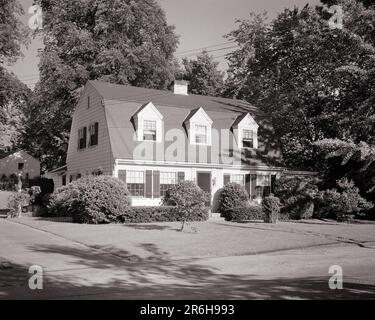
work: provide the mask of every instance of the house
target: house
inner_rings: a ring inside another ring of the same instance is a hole
[[[66,172],[67,170],[67,165],[65,165],[60,167],[49,171],[44,174],[43,177],[44,178],[53,180],[53,182],[54,190],[55,190],[67,184],[66,180],[67,178]]]
[[[255,107],[246,102],[239,100],[188,94],[186,81],[175,81],[173,91],[165,91],[113,84],[99,81],[88,81],[82,92],[73,116],[67,158],[67,167],[60,170],[54,176],[61,181],[56,185],[62,185],[86,175],[96,175],[103,174],[115,176],[123,180],[131,193],[133,205],[158,205],[168,188],[182,180],[193,180],[214,199],[218,190],[230,181],[244,185],[252,200],[259,199],[271,192],[272,185],[277,177],[284,169],[280,164],[281,154],[268,117]]]
[[[11,151],[2,149],[0,151],[0,177],[6,177],[8,178],[12,175],[18,175],[20,172],[24,178],[29,179],[34,179],[40,177],[40,161],[27,153],[26,151],[22,150]]]

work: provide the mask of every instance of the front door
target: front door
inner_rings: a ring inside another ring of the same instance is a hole
[[[210,199],[207,203],[207,207],[211,205],[211,173],[209,172],[197,172],[197,184],[201,189],[209,194],[210,198]]]

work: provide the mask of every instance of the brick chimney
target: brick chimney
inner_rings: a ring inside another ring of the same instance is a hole
[[[173,90],[174,94],[184,95],[188,95],[188,82],[184,80],[176,80],[174,81]]]

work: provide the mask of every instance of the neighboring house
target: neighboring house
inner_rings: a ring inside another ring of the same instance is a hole
[[[40,177],[40,161],[33,157],[23,150],[13,151],[0,150],[0,177],[4,176],[8,177],[11,175],[17,175],[20,171],[24,178],[32,179]]]
[[[64,166],[57,168],[47,172],[43,175],[43,177],[48,179],[52,179],[54,183],[54,190],[55,190],[62,186],[67,184],[67,167],[65,164]]]
[[[67,168],[59,168],[55,178],[61,180],[54,185],[62,185],[83,176],[105,174],[117,177],[126,182],[129,190],[133,196],[133,205],[157,205],[169,187],[182,180],[193,180],[213,198],[219,189],[229,182],[235,182],[244,186],[252,199],[260,199],[271,192],[272,185],[277,177],[284,169],[279,162],[281,157],[279,148],[268,117],[245,101],[187,94],[187,82],[176,80],[173,92],[119,85],[96,81],[89,81],[82,92],[73,116],[67,158]]]

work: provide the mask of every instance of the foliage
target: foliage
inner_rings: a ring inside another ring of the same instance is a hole
[[[229,55],[229,67],[225,93],[228,96],[246,100],[271,115],[276,134],[280,139],[285,164],[290,167],[320,171],[340,179],[350,171],[354,175],[362,170],[360,166],[340,168],[336,163],[327,163],[325,151],[317,146],[317,142],[332,139],[353,142],[353,149],[362,148],[365,142],[373,150],[375,133],[374,121],[375,117],[375,71],[373,67],[375,60],[375,36],[370,27],[375,24],[375,7],[364,8],[362,4],[354,0],[337,0],[336,3],[342,6],[344,14],[343,28],[330,28],[328,22],[331,16],[324,8],[307,5],[301,9],[286,9],[269,23],[265,15],[253,15],[248,19],[239,22],[237,29],[228,34],[228,39],[236,42],[239,48]],[[365,177],[361,176],[362,182],[358,184],[364,194]],[[334,179],[330,180],[333,187]]]
[[[165,196],[163,200],[164,205],[176,206],[180,216],[182,222],[189,221],[195,221],[197,216],[202,218],[202,220],[208,220],[208,209],[206,205],[209,198],[209,195],[197,186],[194,182],[190,181],[183,181],[173,186],[167,191]]]
[[[281,206],[279,198],[272,195],[265,197],[262,201],[262,207],[264,214],[264,221],[267,223],[276,223],[279,217],[280,211],[280,206]]]
[[[243,206],[235,207],[228,209],[224,218],[228,221],[236,221],[257,220],[263,220],[264,215],[263,212],[262,207],[258,205],[250,205],[246,206]]]
[[[183,217],[176,206],[153,206],[151,207],[132,207],[119,217],[119,221],[125,223],[137,223],[160,222],[166,222],[183,221]],[[195,212],[196,214],[190,217],[191,221],[204,221],[208,219],[208,212],[207,207],[205,211],[199,211]]]
[[[244,187],[236,183],[229,183],[222,188],[219,192],[218,205],[218,211],[225,217],[228,211],[236,207],[243,207],[247,205],[249,200],[249,196],[247,192]]]
[[[0,47],[0,66],[5,62],[15,62],[17,58],[21,55],[21,45],[27,44],[28,29],[23,25],[19,18],[19,17],[23,15],[24,13],[23,9],[20,3],[16,0],[2,0],[0,3],[0,28],[1,32]]]
[[[28,105],[31,93],[30,89],[28,89],[26,85],[19,81],[14,74],[10,73],[0,65],[0,147],[10,147],[10,149],[16,149],[20,144],[23,131],[24,132],[26,124],[26,117],[28,110]]]
[[[23,191],[21,192],[15,192],[10,196],[8,200],[9,216],[13,217],[17,217],[21,216],[22,211],[22,207],[26,206],[29,204],[30,198],[29,194],[27,192]]]
[[[116,222],[118,218],[128,210],[131,202],[129,193],[124,182],[116,178],[108,176],[89,176],[77,180],[67,185],[60,188],[51,196],[48,208],[51,215],[56,216],[71,216],[75,222],[82,223],[99,224],[103,223]]]
[[[28,191],[27,191],[30,197],[30,201],[32,204],[36,204],[37,200],[37,198],[40,194],[41,192],[41,188],[38,186],[33,186],[29,188]]]
[[[213,56],[211,56],[205,51],[197,56],[196,60],[190,60],[186,58],[183,59],[183,64],[185,69],[184,76],[183,74],[185,80],[189,81],[189,92],[193,94],[205,95],[212,96],[216,96],[220,95],[224,83],[223,79],[225,74],[217,69],[219,63],[214,61]]]
[[[338,189],[331,189],[323,191],[319,194],[318,200],[318,204],[317,215],[325,217],[338,217],[342,215],[351,215],[360,214],[367,210],[371,209],[374,205],[372,203],[367,201],[360,195],[359,190],[354,184],[354,182],[345,178],[344,178],[337,181]]]
[[[291,219],[306,219],[312,217],[314,208],[314,201],[319,191],[318,188],[319,180],[314,177],[290,176],[283,175],[276,181],[274,191],[275,195],[281,200],[282,207],[281,214],[286,215]]]
[[[174,32],[174,27],[167,24],[165,14],[156,0],[142,0],[138,1],[124,0],[69,0],[65,1],[37,0],[43,11],[43,30],[44,48],[40,55],[40,81],[36,87],[30,122],[25,135],[25,147],[42,160],[43,167],[57,167],[64,164],[65,160],[72,114],[82,86],[89,80],[103,80],[113,83],[160,89],[168,86],[173,79],[175,68],[174,53],[178,43],[178,39]]]

